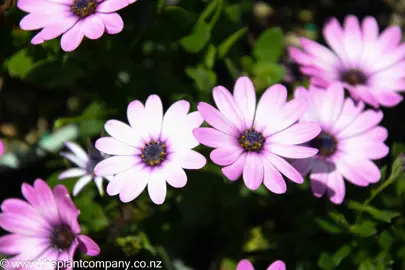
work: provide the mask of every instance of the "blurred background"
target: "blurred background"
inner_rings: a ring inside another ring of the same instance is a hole
[[[330,17],[337,17],[341,22],[346,15],[353,14],[361,18],[368,15],[375,16],[381,29],[393,24],[404,26],[405,0],[301,0],[248,1],[244,0],[139,0],[119,12],[125,23],[124,32],[111,36],[106,34],[98,40],[86,40],[72,53],[62,52],[59,38],[36,46],[29,44],[34,33],[19,29],[19,22],[25,14],[7,1],[0,0],[3,12],[0,16],[0,138],[5,143],[6,154],[0,158],[0,201],[10,197],[21,197],[20,187],[23,182],[31,183],[37,178],[46,179],[50,185],[64,184],[71,190],[77,179],[57,180],[59,173],[73,165],[59,155],[65,140],[75,141],[85,147],[88,139],[94,141],[100,136],[106,119],[126,120],[126,109],[129,102],[137,98],[144,102],[149,94],[156,93],[164,100],[165,109],[180,98],[190,101],[194,111],[199,101],[212,101],[211,89],[220,84],[231,90],[237,77],[248,74],[254,82],[259,96],[269,85],[282,82],[287,85],[291,93],[295,86],[309,84],[295,65],[289,61],[284,48],[297,44],[297,37],[305,36],[323,43],[321,28]],[[219,167],[210,163],[198,172],[187,171],[188,183],[184,189],[169,188],[166,202],[160,206],[153,205],[146,192],[132,202],[124,205],[117,197],[100,196],[94,183],[89,184],[74,200],[81,213],[82,230],[98,242],[103,252],[96,260],[163,260],[164,269],[233,270],[240,259],[249,258],[258,269],[265,269],[273,260],[282,259],[287,263],[287,268],[301,270],[325,269],[398,270],[405,269],[405,225],[404,210],[405,178],[402,174],[401,160],[394,161],[404,149],[405,131],[402,119],[405,114],[405,103],[385,110],[382,125],[389,129],[388,144],[391,148],[391,156],[379,162],[385,179],[394,176],[399,179],[376,197],[369,209],[360,211],[359,207],[380,183],[366,189],[347,184],[346,202],[340,206],[332,205],[327,198],[317,199],[311,194],[308,181],[301,185],[289,184],[286,195],[273,194],[263,187],[252,193],[239,181],[232,183],[223,177]],[[209,150],[201,146],[197,149],[208,156]]]

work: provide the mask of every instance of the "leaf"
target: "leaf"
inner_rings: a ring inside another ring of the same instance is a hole
[[[261,61],[256,63],[253,67],[253,72],[257,77],[257,79],[259,79],[264,82],[264,87],[268,86],[269,85],[275,84],[279,82],[283,79],[285,72],[284,68],[281,65],[274,63],[266,61]],[[263,87],[259,87],[257,88],[261,88]]]
[[[364,206],[361,204],[355,201],[349,201],[348,206],[351,209],[356,210],[362,212],[366,212],[375,218],[375,219],[390,223],[392,219],[400,215],[400,214],[401,213],[388,210],[380,210],[371,206],[368,205]]]
[[[196,67],[198,68],[187,68],[186,70],[186,74],[193,79],[196,84],[197,88],[202,91],[209,91],[215,86],[216,82],[216,75],[213,71],[205,69],[201,67]]]
[[[324,220],[320,219],[316,219],[316,221],[321,228],[322,229],[327,232],[331,234],[338,234],[342,233],[342,229],[338,226],[329,222],[329,221]]]
[[[363,237],[368,237],[374,235],[377,231],[375,227],[376,225],[374,222],[367,220],[360,224],[356,224],[351,226],[351,232],[354,234],[356,234]]]
[[[95,183],[91,183],[93,186],[90,185],[86,187],[88,189],[82,190],[79,196],[75,198],[75,203],[77,207],[81,212],[79,217],[81,221],[85,224],[90,231],[98,232],[103,230],[109,225],[109,221],[102,207],[93,199],[95,192],[96,188],[94,184]]]
[[[28,54],[28,49],[23,49],[15,53],[7,60],[5,64],[9,74],[13,77],[22,77],[26,75],[34,65],[34,62],[32,58]]]
[[[250,236],[248,242],[246,242],[244,247],[243,250],[247,252],[255,252],[267,249],[269,247],[269,243],[265,237],[264,236],[261,228],[259,227],[253,227],[250,232]]]
[[[227,18],[231,21],[235,23],[237,23],[241,21],[242,11],[241,4],[232,4],[234,5],[229,5],[226,7],[225,8],[225,14]]]
[[[379,244],[385,251],[389,251],[392,246],[394,242],[394,239],[389,232],[390,231],[383,231],[380,236],[379,239]]]
[[[180,41],[180,43],[187,52],[193,53],[197,53],[203,49],[206,44],[210,39],[211,35],[211,31],[209,26],[208,24],[204,22],[199,22],[195,27],[193,31],[189,36],[183,37]]]
[[[239,71],[232,60],[228,58],[225,58],[225,63],[228,70],[231,75],[234,79],[237,79],[239,77],[240,73]]]
[[[322,253],[318,261],[318,265],[321,269],[330,270],[328,269],[333,269],[335,265],[333,257],[330,254],[326,253]]]
[[[215,58],[217,50],[215,46],[211,44],[210,44],[206,54],[205,57],[205,64],[208,69],[212,69],[215,63]]]
[[[334,254],[333,259],[336,267],[337,266],[338,266],[344,258],[345,259],[351,252],[352,248],[348,245],[344,245]]]
[[[229,50],[233,45],[235,43],[245,35],[247,31],[247,27],[244,27],[236,32],[230,36],[218,46],[219,57],[222,58],[226,55]]]
[[[403,153],[405,153],[405,144],[397,142],[395,142],[391,148],[391,155],[394,159],[395,158],[402,154]]]
[[[269,61],[274,63],[278,61],[283,51],[283,34],[281,28],[275,27],[276,28],[271,28],[263,32],[257,39],[255,47],[253,51],[254,56],[260,61]]]

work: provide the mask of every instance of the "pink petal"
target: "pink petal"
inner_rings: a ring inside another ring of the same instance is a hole
[[[319,198],[323,196],[325,193],[328,187],[328,182],[329,174],[331,170],[336,170],[333,166],[327,163],[320,160],[317,160],[312,163],[311,173],[310,175],[311,185],[311,189],[314,196]]]
[[[153,138],[158,139],[160,136],[161,131],[162,127],[163,115],[163,106],[160,98],[156,95],[150,95],[146,101],[145,106],[145,113],[148,117],[148,121],[146,122],[149,133]],[[122,0],[125,1],[127,0]]]
[[[39,0],[35,1],[31,0],[18,0],[17,3],[17,7],[21,10],[29,13],[33,12],[40,11],[47,2],[48,1],[42,0],[43,1]]]
[[[340,204],[343,202],[345,195],[345,184],[342,175],[338,172],[340,171],[334,170],[336,171],[332,171],[329,175],[328,184],[328,194],[332,203],[336,204]]]
[[[374,127],[381,121],[383,117],[383,113],[380,111],[367,110],[354,119],[353,122],[336,135],[338,139],[341,139],[346,138],[357,135],[361,133],[365,132]]]
[[[204,121],[203,116],[202,118],[201,114],[197,111],[191,113],[186,116],[186,119],[190,127],[193,129],[200,127]]]
[[[382,142],[386,140],[388,136],[388,132],[386,128],[379,126],[376,127],[366,132],[361,134],[361,138],[364,140],[370,140]]]
[[[62,179],[71,178],[82,176],[86,174],[86,171],[84,169],[78,168],[72,168],[63,172],[59,175],[58,179]]]
[[[73,188],[72,194],[73,196],[77,196],[82,189],[89,183],[93,180],[93,177],[91,175],[88,175],[81,177],[75,184]]]
[[[132,128],[126,124],[117,120],[108,120],[105,125],[105,129],[108,133],[109,134],[116,139],[124,143],[134,147],[140,147],[144,146],[144,143],[139,134],[140,133],[137,133],[135,128]]]
[[[313,62],[313,57],[299,49],[294,47],[289,47],[288,50],[289,57],[294,61],[302,65],[311,65]]]
[[[211,128],[198,128],[193,131],[193,133],[196,138],[200,143],[210,147],[216,148],[228,146],[233,146],[238,145],[237,140],[237,139],[233,137],[223,133],[215,129]]]
[[[45,237],[43,238],[35,237],[37,236],[32,237],[16,234],[8,234],[0,237],[0,253],[9,255],[13,255],[26,252],[31,253],[38,253],[38,250],[45,250],[49,244],[49,240]],[[27,249],[32,249],[28,252]]]
[[[166,112],[163,119],[163,130],[169,126],[175,125],[179,123],[179,119],[186,117],[187,113],[188,113],[190,108],[190,104],[189,102],[184,100],[180,100],[171,105]]]
[[[13,213],[0,213],[0,227],[5,230],[14,233],[28,236],[39,237],[45,237],[49,234],[48,225],[44,220],[41,222],[37,220],[32,220],[28,217],[19,214]]]
[[[83,235],[79,235],[78,237],[80,242],[79,247],[80,250],[90,256],[96,256],[100,253],[100,249],[98,245],[90,238],[87,236]]]
[[[269,124],[269,116],[279,111],[281,106],[285,104],[287,96],[287,90],[284,86],[280,84],[276,84],[268,88],[263,94],[258,104],[254,123],[255,127],[260,131],[264,131]]]
[[[264,169],[263,168],[263,164],[261,160],[260,154],[259,154],[252,152],[248,152],[245,165],[243,172],[243,179],[246,186],[248,188],[252,190],[256,190],[262,183],[263,179],[263,174]]]
[[[81,168],[85,168],[87,163],[87,160],[82,160],[75,155],[71,154],[73,153],[61,152],[60,155],[65,158],[67,159]]]
[[[335,67],[335,66],[339,60],[338,59],[334,53],[327,48],[323,46],[316,42],[306,38],[300,38],[300,42],[305,51],[309,53],[314,57],[321,61],[323,63],[318,63],[319,66],[328,70],[329,69],[330,70]]]
[[[393,50],[398,45],[401,40],[402,36],[401,29],[399,26],[390,26],[383,31],[379,37],[377,44],[377,49],[378,49],[380,53],[385,52],[389,52]]]
[[[280,173],[266,158],[262,157],[261,159],[264,167],[264,184],[268,190],[269,189],[272,192],[277,194],[281,194],[285,193],[287,188],[286,185],[285,181]]]
[[[376,159],[380,159],[386,156],[389,152],[389,148],[382,142],[375,141],[371,140],[367,140],[361,136],[356,136],[358,137],[353,137],[349,139],[341,141],[339,144],[339,150],[349,154],[356,157],[370,159],[374,160]],[[372,149],[372,151],[369,150]]]
[[[69,225],[70,229],[76,234],[80,232],[80,227],[78,223],[78,216],[80,212],[73,203],[68,191],[65,186],[61,185],[56,185],[53,192],[54,194],[56,204],[59,214],[62,223]]]
[[[247,77],[240,77],[236,82],[234,88],[234,97],[235,101],[239,108],[241,115],[244,120],[246,128],[252,127],[255,113],[256,105],[256,94],[255,89],[251,80]]]
[[[275,168],[277,169],[284,175],[288,178],[296,183],[301,184],[302,184],[304,180],[302,175],[284,159],[266,150],[262,152],[262,153]]]
[[[59,216],[55,198],[51,189],[47,183],[41,179],[37,179],[34,183],[35,195],[36,197],[33,202],[27,199],[37,210],[43,216],[52,224],[54,222],[59,220]]]
[[[289,145],[277,144],[271,144],[266,147],[266,148],[269,152],[270,151],[275,154],[283,157],[295,159],[299,159],[311,157],[317,154],[319,151],[318,149],[302,146]]]
[[[308,159],[299,159],[291,161],[291,165],[304,176],[310,171],[312,166],[313,166],[313,162],[315,162],[317,161],[311,158],[306,158]]]
[[[105,1],[104,1],[98,5],[96,10],[97,12],[108,13],[114,12],[119,10],[125,7],[129,4],[127,0],[107,0]]]
[[[361,113],[364,108],[364,104],[361,102],[356,107],[352,99],[348,98],[345,101],[343,108],[340,115],[331,131],[335,133],[339,132],[340,131],[345,128],[352,123],[355,118]]]
[[[269,270],[286,270],[286,266],[284,262],[280,260],[274,262],[266,269]]]
[[[107,14],[101,13],[96,13],[95,15],[99,17],[102,20],[108,34],[116,34],[120,33],[123,29],[124,27],[124,23],[120,15],[116,13],[111,13]]]
[[[105,153],[112,155],[120,155],[125,156],[136,155],[141,153],[141,151],[139,148],[135,148],[116,139],[112,137],[105,137],[98,139],[95,144],[95,147],[99,150]]]
[[[372,162],[366,159],[360,159],[347,155],[339,157],[335,161],[335,163],[338,171],[350,182],[355,185],[362,186],[366,186],[370,183],[375,183],[379,181],[381,177],[380,171],[376,165]]]
[[[323,29],[323,35],[327,44],[331,47],[334,52],[336,52],[340,59],[346,62],[347,56],[343,42],[344,42],[344,32],[341,26],[336,18],[333,18],[328,21]]]
[[[198,110],[206,122],[216,129],[234,137],[239,137],[240,133],[237,128],[233,125],[231,121],[225,117],[222,113],[217,110],[212,106],[204,102],[200,102],[198,106]]]
[[[230,119],[228,120],[240,131],[247,129],[243,120],[243,117],[241,117],[241,113],[236,103],[234,98],[230,92],[225,88],[221,86],[218,86],[213,89],[213,96],[215,103],[220,111],[226,119]]]
[[[187,182],[187,176],[185,172],[182,168],[177,167],[173,169],[172,169],[168,175],[167,176],[166,180],[168,184],[175,188],[181,188],[185,186]]]
[[[358,19],[354,15],[349,15],[345,17],[344,26],[344,46],[347,57],[350,59],[350,63],[354,66],[358,63],[358,61],[361,56],[362,49],[363,45],[362,42],[360,26]]]
[[[321,131],[319,124],[314,122],[302,122],[295,124],[288,128],[267,138],[266,140],[266,144],[268,143],[272,144],[274,143],[292,145],[305,143],[313,139],[318,136]]]
[[[40,33],[40,35],[44,40],[48,40],[53,39],[61,35],[67,31],[71,28],[78,22],[79,18],[76,16],[67,16],[62,18],[54,20],[49,23],[44,27]]]
[[[214,150],[210,153],[210,157],[213,162],[221,166],[225,166],[229,165],[233,163],[241,156],[243,152],[245,152],[243,148],[239,147],[232,147],[230,148],[218,148]]]
[[[116,174],[129,169],[134,166],[136,166],[140,161],[141,163],[140,158],[139,158],[132,156],[114,156],[106,159],[102,161],[97,164],[94,170],[97,176],[108,176]]]
[[[163,175],[159,172],[151,172],[151,177],[148,182],[148,192],[151,199],[155,204],[160,205],[164,203],[166,196],[167,189],[166,184],[166,182]]]
[[[20,28],[23,30],[36,30],[42,28],[46,25],[47,21],[45,18],[44,20],[45,12],[41,11],[36,11],[38,12],[29,13],[28,15],[24,16],[22,20],[20,22]]]
[[[86,37],[90,39],[97,39],[101,37],[103,35],[105,28],[103,21],[97,16],[92,15],[87,17],[83,20],[82,29],[83,32]]]
[[[254,270],[254,268],[252,264],[246,259],[244,259],[240,261],[237,266],[236,270]]]
[[[263,136],[267,137],[274,134],[287,128],[296,122],[307,109],[307,99],[300,99],[296,98],[282,106],[277,114],[269,115],[268,118],[268,123],[269,123],[263,132]]]
[[[373,94],[374,96],[377,100],[380,105],[387,107],[393,107],[399,104],[403,99],[404,98],[400,95],[394,92],[390,91],[375,91]]]
[[[61,47],[64,51],[69,52],[73,51],[74,50],[79,46],[82,41],[84,37],[84,34],[82,30],[82,22],[80,19],[73,27],[64,34],[63,35],[61,39]]]
[[[132,131],[129,132],[131,137],[135,135],[135,137],[140,139],[141,137],[144,141],[149,140],[149,131],[147,130],[147,126],[146,122],[148,121],[144,105],[139,101],[137,100],[133,100],[128,106],[127,111],[127,115],[128,121],[131,127],[132,127]],[[126,141],[130,141],[131,143],[135,143],[133,139],[132,139],[128,137],[124,140]],[[130,130],[128,128],[123,126],[122,128],[128,131]],[[136,145],[141,145],[142,143],[137,141]],[[122,136],[121,140],[125,138],[123,137]],[[134,133],[139,134],[137,135],[133,134]]]
[[[181,166],[184,169],[200,169],[205,166],[206,162],[206,158],[201,154],[193,150],[188,150],[184,160]]]
[[[361,62],[366,66],[373,66],[375,62],[375,58],[380,54],[375,54],[376,46],[376,42],[378,38],[379,34],[379,29],[378,24],[375,18],[370,16],[368,16],[363,19],[362,26],[363,51],[362,54]]]
[[[110,195],[114,195],[119,193],[120,200],[125,203],[131,202],[139,196],[145,189],[148,183],[149,178],[149,174],[148,170],[144,169],[143,170],[140,166],[136,166],[115,176],[114,180],[110,183],[111,187],[107,187],[107,191]]]
[[[80,145],[76,144],[77,143],[67,141],[67,142],[64,143],[65,146],[71,150],[71,152],[81,159],[81,160],[86,161],[88,160],[88,156],[87,154]]]
[[[323,100],[322,107],[319,114],[321,123],[328,127],[333,126],[340,115],[343,108],[344,102],[344,91],[343,86],[339,83],[335,83],[330,85],[325,93]]]
[[[247,153],[243,153],[238,159],[237,161],[230,165],[221,169],[224,174],[229,180],[234,181],[240,178],[241,177],[245,166],[247,155]]]

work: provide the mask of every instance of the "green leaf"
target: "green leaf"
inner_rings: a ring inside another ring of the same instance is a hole
[[[103,209],[93,198],[96,191],[95,183],[90,183],[90,185],[80,193],[78,197],[75,198],[75,203],[77,207],[81,212],[79,217],[82,222],[85,223],[86,227],[91,231],[97,232],[103,230],[109,225],[109,221]]]
[[[348,245],[344,245],[334,254],[333,259],[336,267],[337,266],[338,266],[344,258],[345,259],[351,252],[352,248]]]
[[[228,70],[231,75],[234,79],[237,79],[239,77],[240,73],[236,66],[232,60],[228,58],[225,58],[225,63]]]
[[[318,261],[318,265],[321,269],[330,270],[328,269],[333,269],[335,265],[333,257],[330,254],[326,253],[322,253]]]
[[[356,224],[351,226],[351,232],[354,234],[356,234],[363,237],[368,237],[374,235],[377,231],[375,227],[376,225],[374,222],[367,220],[360,224]]]
[[[400,214],[401,213],[388,210],[380,210],[371,206],[368,205],[364,206],[361,204],[355,201],[349,201],[348,206],[351,209],[356,210],[362,212],[366,212],[375,218],[375,219],[380,220],[386,222],[391,222],[392,219],[400,215]]]
[[[208,69],[212,69],[215,63],[215,58],[217,50],[215,46],[211,44],[210,44],[206,54],[205,57],[205,64]]]
[[[272,85],[277,83],[281,81],[283,78],[285,74],[285,70],[282,66],[275,63],[270,62],[266,61],[258,61],[253,67],[253,73],[257,76],[256,80],[260,80],[261,84],[256,87],[261,88],[269,86],[267,85]]]
[[[222,58],[227,54],[229,50],[232,46],[234,44],[240,39],[244,36],[247,31],[247,27],[244,27],[236,32],[230,36],[224,41],[219,45],[218,49],[219,53],[219,57]]]
[[[197,53],[202,50],[211,37],[211,32],[210,28],[208,24],[204,22],[199,22],[195,27],[192,33],[189,35],[185,37],[180,40],[180,43],[187,52],[193,53]]]
[[[235,270],[237,266],[237,263],[233,260],[226,258],[222,260],[220,267],[221,270]]]
[[[338,226],[334,224],[333,224],[328,221],[321,219],[316,219],[316,221],[321,228],[322,229],[327,232],[331,234],[338,234],[342,233],[342,229]]]
[[[9,74],[13,77],[22,77],[26,75],[34,65],[34,62],[32,58],[28,54],[28,49],[23,49],[15,53],[7,60],[5,64]]]
[[[394,158],[398,157],[400,154],[405,153],[405,144],[397,142],[396,143],[395,142],[391,148],[391,156]]]
[[[390,231],[383,231],[379,238],[379,244],[385,251],[389,251],[394,242],[394,239],[389,232]]]
[[[198,68],[187,68],[186,70],[186,74],[193,79],[198,89],[202,91],[211,91],[214,86],[215,86],[216,82],[216,75],[213,71],[200,67],[196,67]]]
[[[225,8],[225,16],[231,21],[235,23],[237,23],[241,21],[242,11],[241,4],[232,4],[234,5],[229,5],[226,7]]]
[[[281,28],[275,27],[276,28],[271,28],[263,32],[257,39],[255,47],[253,51],[254,56],[260,61],[264,61],[277,62],[279,59],[283,51],[283,34]]]

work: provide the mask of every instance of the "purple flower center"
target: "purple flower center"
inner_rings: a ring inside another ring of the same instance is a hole
[[[367,76],[361,71],[357,69],[351,69],[341,73],[341,80],[342,80],[353,86],[358,85],[363,85],[367,83]]]
[[[62,225],[57,227],[52,231],[51,238],[51,245],[55,248],[60,252],[68,250],[75,239],[75,236],[71,230],[67,225]]]
[[[166,145],[164,143],[155,140],[148,143],[145,143],[145,145],[143,148],[141,158],[142,156],[142,159],[147,165],[154,166],[158,165],[166,159],[167,153]]]
[[[74,0],[73,4],[71,8],[74,14],[75,14],[81,18],[84,18],[94,13],[96,9],[97,5],[97,1],[95,0]]]
[[[336,152],[337,148],[337,141],[335,137],[329,133],[322,131],[316,138],[310,141],[310,146],[319,150],[318,155],[325,157],[328,157],[332,155]]]
[[[240,145],[246,150],[249,151],[260,151],[263,147],[265,140],[264,135],[263,137],[262,133],[255,131],[252,127],[251,129],[247,129],[241,136],[239,140]]]

